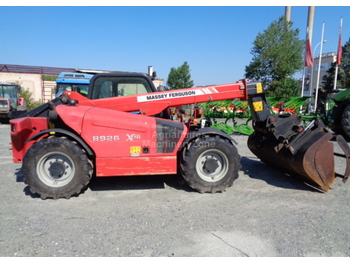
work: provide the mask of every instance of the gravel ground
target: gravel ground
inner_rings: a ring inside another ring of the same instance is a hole
[[[240,176],[226,192],[217,194],[201,194],[192,190],[178,176],[122,177],[93,179],[84,193],[70,199],[42,200],[36,195],[31,194],[23,179],[20,169],[21,165],[12,162],[9,128],[9,124],[1,124],[0,129],[0,172],[4,182],[0,184],[1,203],[0,208],[0,256],[5,257],[97,256],[148,257],[293,257],[346,257],[350,255],[350,225],[348,221],[350,213],[350,203],[349,184],[344,184],[338,178],[328,193],[321,193],[305,185],[299,181],[263,164],[251,153],[246,144],[247,136],[241,135],[233,135],[242,158]],[[344,163],[337,161],[337,169],[344,169]]]

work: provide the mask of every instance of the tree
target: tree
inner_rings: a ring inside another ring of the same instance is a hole
[[[342,56],[341,63],[338,67],[337,84],[336,88],[339,89],[346,89],[350,88],[350,39],[342,48]],[[336,62],[334,62],[323,77],[322,80],[323,88],[329,90],[335,89],[334,88],[334,84],[335,72]]]
[[[189,66],[187,62],[183,62],[185,63],[181,66],[177,68],[172,67],[168,76],[167,84],[170,88],[171,89],[178,89],[189,88],[194,86],[194,82],[191,79],[190,70]]]
[[[291,78],[285,78],[281,80],[274,80],[266,91],[266,96],[287,97],[289,98],[292,97],[300,96],[301,92],[300,86],[298,80]]]
[[[262,82],[264,86],[269,88],[270,84],[274,83],[273,85],[275,90],[286,88],[291,84],[291,80],[284,80],[290,77],[303,68],[303,51],[306,43],[298,38],[299,33],[299,29],[290,29],[293,23],[286,20],[284,16],[281,16],[278,20],[271,23],[268,29],[258,35],[253,43],[253,47],[251,52],[253,58],[249,65],[245,69],[245,75],[247,79]],[[283,85],[277,86],[278,83],[284,83]],[[284,91],[277,91],[280,93]]]

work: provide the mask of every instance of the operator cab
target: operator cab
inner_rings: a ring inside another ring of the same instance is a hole
[[[88,96],[89,99],[100,99],[121,96],[125,96],[143,94],[156,92],[158,91],[155,87],[152,81],[149,77],[144,74],[138,73],[117,73],[113,74],[109,73],[100,73],[102,74],[97,74],[91,79]],[[161,118],[170,119],[170,115],[167,108],[163,112],[154,116]],[[131,113],[139,114],[139,111],[135,111]]]
[[[89,92],[88,97],[91,99],[98,99],[114,97],[121,96],[125,96],[156,92],[153,82],[149,78],[142,74],[134,74],[99,74],[94,77],[91,81],[92,88],[89,88]]]
[[[8,99],[10,102],[9,106],[14,109],[18,108],[17,107],[19,97],[18,93],[20,88],[18,84],[10,82],[0,82],[0,98],[2,98],[0,104],[3,108],[7,107],[7,103],[6,100]]]

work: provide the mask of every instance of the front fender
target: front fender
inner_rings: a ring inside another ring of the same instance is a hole
[[[94,156],[94,153],[91,148],[87,145],[83,139],[82,139],[77,135],[69,131],[63,129],[55,128],[57,129],[52,129],[44,130],[36,134],[28,139],[25,143],[28,143],[32,141],[35,141],[42,137],[46,135],[57,135],[61,136],[63,135],[70,138],[75,141],[80,145],[82,146],[82,147],[86,152],[89,156]]]

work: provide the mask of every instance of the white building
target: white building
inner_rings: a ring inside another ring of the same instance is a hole
[[[319,77],[318,85],[320,89],[322,86],[322,81],[323,77],[329,69],[332,66],[330,65],[336,61],[337,52],[330,52],[328,53],[323,53],[320,59],[320,55],[314,58],[314,66],[312,67],[306,67],[305,72],[304,94],[304,96],[312,96],[313,92],[316,88],[317,84],[317,78]],[[319,67],[319,65],[321,59],[321,63]]]

